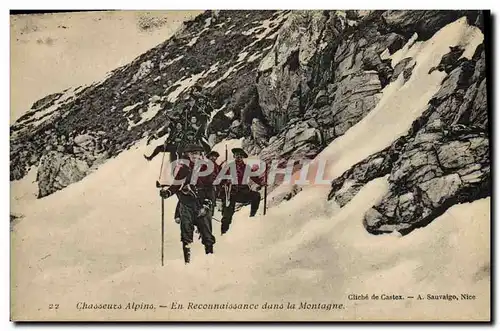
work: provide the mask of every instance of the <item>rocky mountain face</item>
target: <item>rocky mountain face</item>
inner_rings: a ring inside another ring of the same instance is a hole
[[[443,213],[451,206],[457,203],[468,202],[491,195],[491,189],[487,103],[486,95],[485,52],[481,44],[476,51],[472,59],[457,61],[457,53],[461,54],[463,50],[451,49],[449,55],[444,57],[436,70],[444,70],[447,74],[440,89],[431,101],[423,115],[414,122],[410,131],[387,148],[360,162],[333,181],[329,199],[334,198],[342,205],[347,204],[363,185],[375,178],[388,175],[390,185],[389,192],[378,205],[374,206],[365,216],[365,227],[372,233],[391,232],[395,230],[405,234],[418,227],[424,226]]]
[[[153,135],[163,127],[167,116],[180,120],[186,97],[194,83],[200,84],[211,99],[214,108],[224,110],[214,116],[210,132],[216,142],[230,135],[239,137],[250,132],[253,115],[248,114],[242,119],[242,107],[251,100],[251,93],[260,59],[274,43],[277,31],[290,13],[273,11],[228,11],[214,12],[208,11],[185,24],[173,37],[142,55],[129,64],[110,72],[104,80],[91,85],[68,90],[48,96],[34,103],[31,109],[11,127],[11,180],[17,180],[25,176],[31,167],[38,167],[39,198],[48,195],[82,178],[106,159],[115,156],[144,138]]]
[[[243,146],[248,152],[267,160],[312,159],[330,143],[366,116],[380,101],[382,89],[402,75],[404,82],[411,78],[416,62],[409,56],[392,66],[389,57],[411,40],[427,40],[443,27],[465,15],[468,23],[484,30],[482,13],[477,11],[208,11],[186,24],[173,37],[142,55],[128,65],[114,70],[101,82],[51,95],[36,102],[30,110],[11,127],[11,180],[21,179],[32,166],[38,169],[39,197],[43,197],[81,179],[111,157],[161,130],[167,117],[180,120],[185,99],[194,83],[200,84],[212,103],[213,111],[207,138],[212,145],[226,138],[243,138]],[[435,69],[447,74],[441,87],[410,131],[387,148],[360,162],[333,181],[329,197],[344,206],[370,179],[389,175],[390,189],[388,195],[365,216],[365,227],[372,233],[396,231],[406,233],[431,221],[452,204],[474,200],[490,194],[489,155],[485,59],[484,46],[479,46],[471,60],[460,57],[464,50],[454,46]]]

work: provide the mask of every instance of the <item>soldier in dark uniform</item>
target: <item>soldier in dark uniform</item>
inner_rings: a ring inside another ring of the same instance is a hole
[[[202,93],[202,87],[197,83],[193,88],[190,94],[190,98],[195,102],[197,114],[202,118],[202,122],[207,122],[210,118],[210,113],[212,112],[213,108],[210,101],[210,98],[206,95]]]
[[[207,162],[212,163],[212,168],[213,170],[211,174],[209,175],[213,178],[211,178],[211,182],[213,183],[217,177],[217,176],[221,169],[221,166],[216,163],[216,161],[220,154],[219,153],[215,151],[211,151],[206,155],[207,159]],[[216,203],[216,201],[218,190],[218,186],[217,188],[214,184],[212,191],[206,193],[209,194],[213,204],[212,205],[212,217]],[[179,204],[177,204],[174,215],[174,218],[175,222],[179,224],[180,222]]]
[[[255,216],[260,204],[261,196],[259,192],[251,190],[248,184],[243,182],[245,171],[250,171],[249,166],[242,160],[248,157],[247,153],[242,148],[234,148],[232,151],[234,158],[234,163],[236,168],[237,178],[232,178],[231,184],[225,180],[221,183],[230,192],[229,197],[229,202],[224,200],[221,224],[221,235],[225,234],[229,229],[235,210],[235,206],[236,202],[243,203],[250,203],[251,206],[250,217]],[[265,185],[265,180],[258,176],[253,176],[249,178],[261,187]],[[254,165],[252,169],[254,173],[258,170],[258,166]]]
[[[165,152],[169,152],[171,161],[177,159],[177,155],[178,151],[182,144],[184,136],[182,124],[178,122],[175,127],[168,127],[164,128],[161,132],[156,135],[159,137],[166,135],[164,134],[170,133],[168,139],[166,139],[165,143],[157,146],[154,150],[149,156],[145,155],[146,160],[150,161],[160,153]]]
[[[221,155],[216,151],[210,151],[207,155],[207,161],[211,163],[212,164],[212,168],[213,170],[211,175],[213,181],[214,183],[221,169],[221,166],[216,162],[218,158]],[[214,185],[213,195],[213,199],[212,214],[213,214],[216,204],[216,200],[219,195],[220,188],[219,185]]]
[[[143,155],[149,161],[162,152],[169,152],[171,157],[171,162],[177,159],[177,151],[182,149],[188,144],[200,144],[203,146],[205,153],[209,152],[211,148],[210,144],[206,141],[207,133],[207,126],[210,119],[210,113],[213,108],[210,104],[209,98],[202,93],[202,87],[197,83],[192,89],[190,94],[186,96],[186,101],[180,102],[181,111],[178,111],[181,115],[173,119],[177,122],[175,128],[168,119],[166,124],[157,134],[150,137],[147,142],[149,143],[152,139],[163,136],[170,132],[169,139],[163,144],[157,146],[153,152],[149,156]]]
[[[181,233],[185,263],[189,263],[191,254],[190,246],[193,241],[194,230],[195,226],[198,228],[206,254],[213,254],[213,246],[215,243],[215,238],[212,234],[211,229],[212,207],[212,201],[213,181],[210,174],[200,177],[193,183],[192,179],[195,171],[197,170],[195,166],[197,161],[201,159],[203,154],[203,148],[198,145],[187,145],[183,151],[184,153],[183,158],[186,164],[179,164],[175,170],[174,177],[176,183],[168,188],[162,188],[159,193],[163,198],[167,198],[177,193],[179,201],[179,213]],[[205,170],[206,164],[201,166],[200,171]]]

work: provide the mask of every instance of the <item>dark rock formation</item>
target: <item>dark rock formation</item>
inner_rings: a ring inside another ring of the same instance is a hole
[[[221,132],[215,140],[226,138],[230,134],[239,138],[250,133],[250,126],[254,117],[258,115],[258,109],[253,113],[252,102],[258,104],[256,100],[255,71],[265,53],[274,43],[275,33],[286,18],[287,11],[221,11],[216,15],[209,10],[188,23],[170,39],[140,56],[131,63],[110,72],[104,80],[88,86],[69,90],[48,96],[36,102],[31,109],[11,127],[11,180],[22,179],[31,167],[38,166],[42,157],[48,153],[47,145],[63,146],[62,137],[74,137],[84,133],[92,134],[96,139],[90,148],[104,148],[108,157],[112,157],[135,144],[140,140],[156,133],[164,126],[166,116],[180,121],[184,100],[191,89],[191,82],[197,81],[203,88],[203,93],[208,96],[214,109],[222,109],[221,114],[215,114],[211,133]],[[85,161],[92,161],[93,151],[86,151]],[[241,122],[241,110],[246,104],[249,109]],[[248,97],[238,101],[233,92]],[[232,112],[233,118],[226,120],[224,115]],[[239,127],[229,129],[236,119]],[[65,150],[65,154],[72,156],[72,152]],[[88,166],[98,166],[93,161]]]
[[[409,37],[416,33],[418,34],[418,40],[426,40],[443,27],[461,17],[466,16],[470,24],[478,24],[477,18],[481,15],[481,11],[470,11],[458,10],[450,11],[428,10],[402,11],[400,10],[388,10],[381,14],[387,25],[396,30],[400,31],[401,34]]]
[[[37,178],[39,189],[38,197],[40,198],[46,196],[71,184],[84,178],[89,170],[88,164],[84,161],[58,151],[51,151],[42,157],[38,170]]]
[[[329,199],[334,198],[342,206],[348,203],[367,181],[389,174],[389,191],[385,197],[365,215],[364,224],[368,231],[375,234],[396,231],[406,234],[418,227],[424,226],[443,213],[453,204],[473,201],[491,195],[490,160],[486,99],[482,97],[486,92],[484,65],[484,51],[479,46],[472,60],[456,61],[449,70],[449,75],[444,79],[442,87],[435,95],[427,109],[421,117],[415,121],[409,133],[396,141],[388,148],[367,158],[350,169],[341,176],[333,181]]]

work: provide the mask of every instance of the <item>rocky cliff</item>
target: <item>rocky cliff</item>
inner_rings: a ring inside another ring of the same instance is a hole
[[[450,62],[455,52],[464,52],[453,48],[448,56],[444,57],[436,70],[444,70],[447,74],[440,89],[432,99],[423,115],[414,122],[408,134],[394,142],[391,146],[359,163],[333,181],[329,198],[334,198],[342,205],[348,203],[364,184],[377,177],[389,175],[390,191],[379,204],[373,207],[365,217],[365,226],[371,233],[391,232],[395,230],[405,233],[427,224],[456,203],[468,202],[491,195],[489,135],[486,92],[485,55],[483,47],[478,47],[472,59]]]
[[[385,88],[399,78],[405,83],[411,79],[417,60],[409,56],[393,62],[390,57],[408,45],[427,40],[446,25],[464,17],[469,25],[477,27],[484,32],[482,12],[474,11],[208,11],[186,24],[173,37],[142,55],[128,65],[114,70],[101,82],[51,95],[36,102],[30,110],[11,127],[11,180],[21,179],[31,167],[38,167],[39,197],[43,197],[83,178],[102,163],[145,138],[154,135],[162,128],[166,115],[178,118],[185,97],[195,83],[200,84],[211,100],[214,109],[208,131],[210,143],[215,143],[227,138],[243,138],[243,146],[250,154],[258,155],[265,160],[312,159],[327,146],[367,116],[380,102]],[[367,213],[364,226],[372,233],[398,231],[406,233],[431,221],[452,204],[474,200],[491,194],[485,60],[484,45],[479,45],[471,58],[462,57],[464,50],[453,46],[434,70],[445,74],[441,87],[431,100],[422,116],[416,120],[410,131],[387,148],[358,163],[333,181],[329,199],[333,198],[341,205],[347,204],[363,185],[376,177],[389,176],[390,187],[388,195]]]

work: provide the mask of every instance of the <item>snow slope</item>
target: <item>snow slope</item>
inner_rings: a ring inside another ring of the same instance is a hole
[[[32,320],[115,320],[354,320],[422,320],[489,320],[490,292],[489,270],[490,198],[454,206],[432,223],[401,238],[395,234],[375,236],[368,234],[362,224],[363,214],[387,193],[387,178],[379,178],[369,182],[349,204],[340,209],[333,201],[326,201],[330,186],[309,186],[293,198],[268,211],[266,216],[248,218],[249,206],[237,212],[228,236],[219,237],[219,223],[214,222],[216,243],[214,256],[204,256],[202,244],[194,244],[192,264],[183,265],[179,230],[173,219],[176,198],[166,200],[165,267],[160,266],[160,199],[154,186],[161,163],[161,156],[150,162],[144,161],[142,143],[124,152],[81,181],[49,196],[26,204],[21,185],[30,188],[28,177],[11,185],[18,198],[12,208],[24,216],[15,226],[12,235],[12,318]],[[482,37],[460,20],[445,27],[415,52],[417,65],[411,79],[404,86],[400,80],[388,85],[378,106],[360,122],[326,148],[317,158],[334,158],[335,162],[328,167],[328,174],[334,178],[363,158],[385,147],[405,132],[440,86],[442,74],[437,72],[427,75],[428,70],[437,64],[450,45],[455,45],[467,35],[477,36],[468,40],[468,47],[474,48]],[[398,294],[403,295],[452,294],[459,295],[463,293],[475,294],[476,300],[451,301],[404,300],[354,301],[346,299],[349,294]],[[256,310],[175,310],[158,307],[176,302],[186,305],[191,301],[197,303],[254,303],[262,306]],[[156,304],[156,310],[77,310],[77,302],[121,304],[131,302]],[[266,304],[308,303],[343,304],[343,310],[321,310],[261,309]],[[59,310],[48,310],[49,303],[59,303]],[[216,148],[224,155],[224,141]],[[240,141],[231,141],[229,147],[238,145]]]
[[[486,319],[489,305],[489,198],[469,204],[455,206],[433,223],[402,238],[393,235],[371,236],[362,226],[363,213],[386,193],[387,185],[384,177],[371,182],[344,208],[340,209],[332,202],[326,202],[327,188],[318,188],[306,194],[302,192],[293,199],[269,211],[267,215],[248,219],[248,207],[237,213],[229,235],[221,238],[216,230],[216,255],[209,257],[204,256],[202,244],[194,245],[192,265],[183,265],[178,226],[173,222],[174,198],[166,201],[165,266],[160,267],[160,200],[153,185],[160,159],[148,163],[142,158],[139,148],[124,153],[84,180],[50,196],[35,201],[23,211],[24,217],[12,231],[13,290],[13,319],[147,319],[156,320],[173,319],[210,320],[273,319],[298,320],[384,319],[389,308],[393,319]],[[90,303],[126,303],[130,301],[169,305],[173,302],[223,303],[227,301],[238,303],[325,302],[344,303],[347,309],[332,311],[199,311],[159,309],[152,311],[77,311],[75,305],[83,301]],[[478,299],[473,301],[437,302],[432,306],[425,301],[377,302],[347,301],[346,295],[353,293],[418,295],[453,293],[459,294],[463,292],[476,295]],[[59,311],[47,311],[48,303],[60,303]]]

